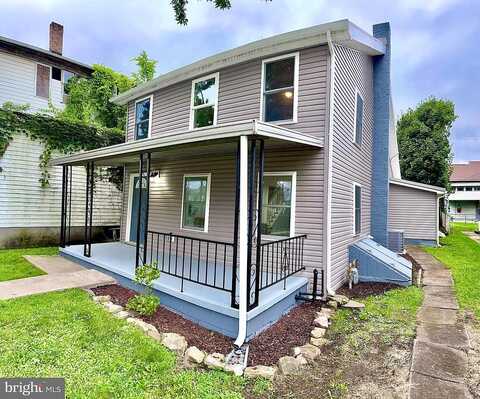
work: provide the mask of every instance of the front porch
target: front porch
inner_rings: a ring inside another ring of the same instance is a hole
[[[191,275],[184,269],[185,278],[182,278],[179,265],[190,264],[191,257],[177,256],[172,255],[170,259],[171,273],[168,272],[168,261],[159,266],[160,270],[165,269],[153,285],[156,294],[160,297],[162,305],[203,326],[233,338],[237,336],[239,311],[231,306],[232,294],[228,287],[232,286],[232,268],[228,266],[224,269],[217,264],[217,271],[214,280],[215,266],[214,260],[210,261],[207,269],[205,262],[201,262],[198,270],[192,265],[195,270]],[[135,246],[127,243],[116,242],[108,243],[92,244],[91,257],[85,256],[83,245],[74,245],[59,249],[61,255],[86,267],[99,270],[114,277],[121,285],[134,289],[140,288],[133,281],[135,273]],[[292,276],[274,282],[274,277],[265,272],[263,279],[264,287],[260,293],[259,305],[247,314],[247,340],[275,321],[295,305],[295,296],[300,292],[305,292],[308,280],[304,277]],[[154,249],[152,253],[153,258],[168,259],[169,253]],[[221,289],[213,285],[223,284],[224,280],[226,289]],[[177,263],[178,276],[174,274],[174,267]],[[209,285],[203,284],[205,277]],[[209,278],[208,269],[211,273]]]
[[[299,229],[295,223],[295,199],[297,171],[303,171],[304,165],[320,165],[319,149],[323,146],[321,140],[280,127],[254,121],[250,121],[179,133],[127,143],[112,147],[73,155],[54,162],[64,166],[61,242],[61,254],[85,265],[107,271],[126,287],[137,288],[133,281],[136,268],[143,264],[156,264],[162,275],[153,285],[163,305],[206,327],[237,339],[238,346],[275,321],[296,304],[296,296],[307,291],[308,277],[313,276],[313,269],[322,267],[318,254],[321,237],[317,231],[310,229],[313,214],[320,217],[312,222],[318,226],[322,210],[311,207],[309,195],[319,189],[317,182],[304,181],[302,198],[310,219],[303,217],[304,223]],[[122,230],[122,243],[96,244],[92,242],[92,208],[96,166],[124,166],[126,176]],[[86,166],[85,243],[81,246],[69,246],[69,184],[74,166]],[[265,173],[265,162],[271,169]],[[316,238],[308,242],[310,233]],[[303,261],[309,259],[308,267]]]

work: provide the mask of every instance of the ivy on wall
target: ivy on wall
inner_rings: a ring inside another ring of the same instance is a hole
[[[40,142],[44,145],[44,150],[39,159],[39,166],[41,173],[40,183],[43,188],[49,187],[49,166],[53,152],[68,154],[83,150],[89,150],[124,143],[124,132],[116,128],[105,128],[48,116],[44,114],[35,114],[25,113],[29,106],[18,106],[11,103],[5,103],[0,109],[0,159],[4,155],[9,144],[16,134],[24,134],[32,140]],[[111,175],[108,179],[120,189],[122,184],[115,169],[111,168]]]

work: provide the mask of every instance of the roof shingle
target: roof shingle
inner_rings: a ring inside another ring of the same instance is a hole
[[[466,164],[452,164],[453,169],[450,178],[450,182],[480,182],[480,159],[475,161],[470,161]]]

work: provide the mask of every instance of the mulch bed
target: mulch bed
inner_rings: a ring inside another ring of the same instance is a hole
[[[275,365],[279,358],[291,354],[292,347],[303,345],[308,342],[313,321],[315,317],[315,312],[320,310],[320,304],[304,303],[293,309],[276,323],[262,332],[249,342],[249,356],[248,361],[249,365]],[[194,346],[208,353],[219,352],[227,355],[233,348],[233,343],[232,339],[204,328],[161,306],[152,317],[140,317],[145,321],[152,324],[161,332],[173,332],[183,335],[190,346]],[[92,289],[96,295],[110,295],[114,303],[125,306],[129,298],[134,296],[136,292],[118,285],[108,285]]]
[[[378,295],[383,294],[388,291],[394,289],[403,288],[400,286],[395,284],[389,283],[365,282],[358,283],[360,284],[353,285],[352,289],[348,289],[348,283],[337,290],[337,294],[345,295],[350,298],[364,298],[371,295]]]

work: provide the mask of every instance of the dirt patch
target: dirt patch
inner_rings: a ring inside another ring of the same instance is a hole
[[[389,283],[363,282],[362,282],[353,286],[350,290],[347,284],[341,287],[337,292],[339,294],[344,295],[350,298],[364,298],[371,295],[380,295],[390,290],[395,289],[402,288],[398,285]]]
[[[291,354],[291,347],[300,346],[308,342],[309,337],[316,311],[320,310],[320,305],[305,303],[293,309],[276,323],[250,341],[249,354],[249,365],[274,365],[280,357]],[[184,336],[189,344],[209,353],[216,352],[227,354],[233,349],[233,340],[218,333],[213,332],[161,306],[152,317],[140,317],[145,321],[152,324],[161,332],[175,332]],[[118,285],[109,285],[93,289],[96,295],[110,295],[114,303],[125,306],[128,301],[136,292]]]

